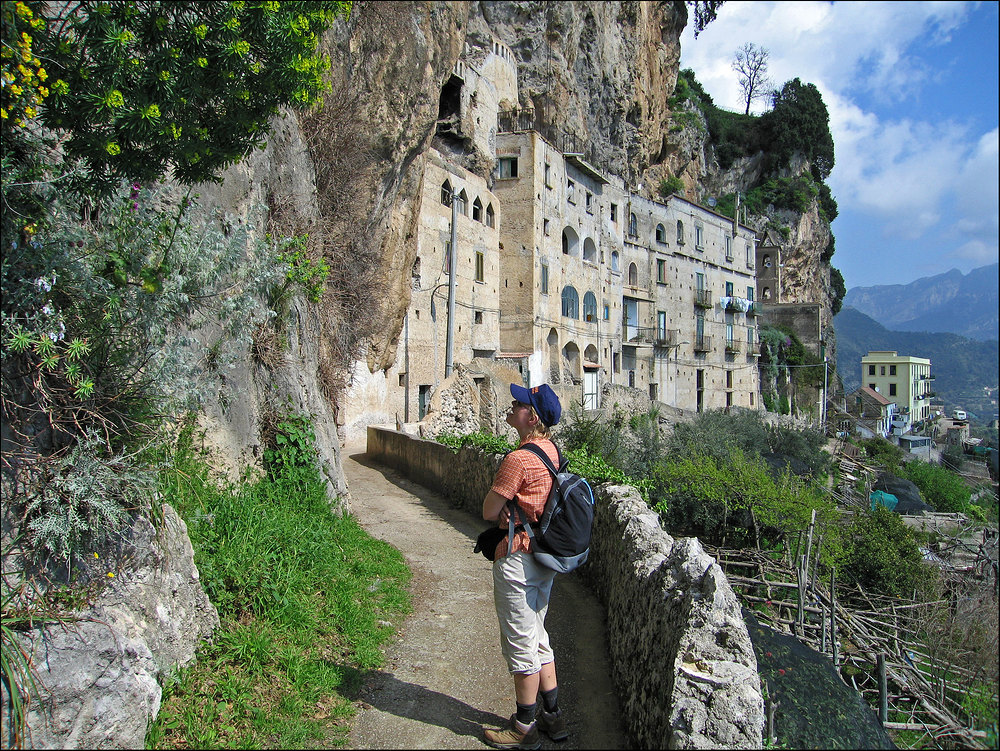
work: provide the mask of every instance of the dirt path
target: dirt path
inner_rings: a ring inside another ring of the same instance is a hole
[[[493,603],[490,563],[471,549],[485,522],[455,507],[441,497],[366,458],[362,445],[344,450],[344,467],[352,498],[352,512],[369,533],[401,550],[412,570],[413,611],[402,626],[398,640],[386,649],[386,665],[368,679],[362,690],[359,712],[349,737],[349,746],[358,749],[488,749],[482,738],[482,727],[504,725],[514,710],[513,685],[502,658]],[[595,597],[571,574],[556,579],[547,623],[556,657],[560,688],[560,704],[568,719],[570,738],[558,745],[543,736],[543,748],[576,749],[627,749],[607,659],[603,609]]]

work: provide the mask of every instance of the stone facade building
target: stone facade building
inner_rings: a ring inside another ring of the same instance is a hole
[[[469,48],[443,89],[437,135],[425,161],[412,241],[415,245],[410,302],[394,367],[379,381],[356,372],[347,414],[348,431],[364,424],[421,421],[448,374],[447,343],[451,338],[454,365],[495,361],[520,373],[526,384],[553,383],[562,397],[580,401],[587,408],[598,408],[605,384],[619,384],[641,390],[654,401],[691,411],[730,407],[759,408],[756,247],[753,229],[676,195],[661,201],[643,197],[620,177],[603,172],[585,155],[585,146],[565,136],[536,128],[533,113],[517,111],[516,69],[509,49],[492,39],[481,48]],[[449,317],[449,250],[455,237],[454,317]]]

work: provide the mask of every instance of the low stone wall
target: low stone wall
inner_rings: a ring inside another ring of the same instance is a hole
[[[673,538],[660,527],[658,517],[630,486],[596,486],[597,508],[590,560],[579,572],[605,605],[613,674],[630,739],[640,748],[761,748],[765,711],[754,652],[738,601],[721,569],[694,538]],[[469,447],[454,454],[448,447],[384,428],[368,427],[368,455],[458,503],[471,513],[478,514],[501,458]]]

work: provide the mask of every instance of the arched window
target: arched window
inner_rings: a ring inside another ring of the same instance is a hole
[[[664,226],[661,224],[657,224],[655,231],[655,239],[657,243],[666,244],[665,230]]]
[[[452,188],[450,181],[446,180],[441,187],[441,202],[443,205],[450,206],[451,200]]]
[[[584,295],[583,308],[583,319],[588,322],[597,322],[597,304],[595,294],[589,291]]]
[[[634,263],[630,263],[628,270],[628,284],[633,287],[638,286],[638,276],[637,265]]]
[[[629,224],[629,235],[633,237],[638,236],[637,225],[637,218],[634,213],[630,213]]]
[[[587,237],[584,242],[583,259],[587,262],[597,264],[597,252],[596,245],[593,240],[594,239]]]
[[[575,319],[579,319],[579,299],[577,291],[571,286],[566,286],[563,291],[561,296],[562,306],[562,316],[569,317]]]
[[[684,226],[682,221],[678,219],[676,230],[676,240],[677,244],[682,245],[684,244]]]
[[[574,256],[578,256],[579,252],[579,238],[575,231],[570,226],[563,229],[562,238],[562,252],[567,255]]]
[[[472,213],[472,217],[474,221],[482,222],[483,220],[482,216],[483,210],[483,206],[478,196],[473,202]]]
[[[616,272],[620,272],[620,255],[618,251],[614,250],[611,254],[611,270]]]
[[[769,254],[762,255],[762,263],[765,268],[771,268],[771,259]]]
[[[491,228],[495,226],[495,217],[494,210],[491,203],[489,203],[486,208],[485,221],[486,225]]]
[[[771,300],[771,291],[769,287],[764,287],[762,291],[762,296],[763,300]]]
[[[463,189],[455,198],[457,205],[457,212],[463,215],[467,215],[468,198],[465,189]]]

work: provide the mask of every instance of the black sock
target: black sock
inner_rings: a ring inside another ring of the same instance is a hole
[[[517,709],[516,716],[517,721],[525,725],[531,724],[534,720],[537,708],[537,702],[529,705],[516,704]]]
[[[558,711],[558,686],[548,691],[539,692],[543,701],[544,710],[549,713],[554,713]]]

